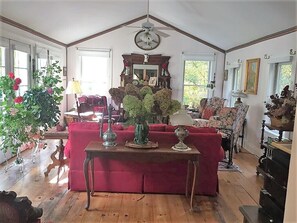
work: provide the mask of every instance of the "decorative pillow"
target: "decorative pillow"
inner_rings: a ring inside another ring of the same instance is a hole
[[[149,127],[149,131],[155,131],[164,132],[165,130],[165,128],[166,124],[150,124]]]
[[[210,107],[206,107],[203,111],[202,115],[202,119],[207,119],[207,121],[210,117],[214,115],[214,109]]]

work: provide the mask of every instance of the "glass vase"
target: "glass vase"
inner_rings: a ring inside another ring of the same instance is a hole
[[[146,121],[138,123],[135,124],[135,132],[134,143],[136,144],[143,145],[148,143],[149,126],[148,125]]]

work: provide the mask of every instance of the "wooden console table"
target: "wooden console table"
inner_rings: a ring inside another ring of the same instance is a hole
[[[91,141],[87,146],[85,150],[86,154],[86,158],[84,162],[84,172],[86,184],[87,198],[87,203],[85,208],[88,210],[90,206],[90,196],[94,194],[94,157],[102,157],[110,159],[127,160],[131,161],[144,162],[155,162],[153,163],[166,162],[176,160],[188,160],[188,165],[186,183],[185,194],[188,198],[189,176],[190,164],[194,165],[193,166],[193,178],[191,191],[190,198],[190,211],[194,210],[193,207],[193,198],[194,198],[197,173],[197,168],[199,164],[199,159],[200,153],[193,144],[188,146],[193,149],[192,150],[181,152],[170,149],[174,145],[164,144],[159,144],[159,147],[155,149],[134,149],[126,147],[122,144],[120,144],[114,147],[106,147],[102,145],[102,142]],[[92,187],[90,191],[89,166],[91,166],[91,183]]]
[[[59,177],[60,170],[64,165],[68,165],[68,159],[65,159],[64,156],[64,148],[63,139],[68,139],[68,137],[69,133],[67,129],[64,131],[58,131],[55,129],[49,129],[44,135],[44,139],[57,139],[59,140],[59,144],[56,146],[56,150],[51,154],[51,158],[53,162],[54,163],[49,164],[45,173],[44,171],[45,176],[48,176],[48,174],[51,170],[57,166],[59,167],[58,170],[58,175]],[[56,154],[59,153],[58,158],[57,160],[56,155]]]

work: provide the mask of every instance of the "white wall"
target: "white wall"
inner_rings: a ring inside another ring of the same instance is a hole
[[[261,134],[261,124],[263,119],[265,118],[264,113],[266,111],[265,107],[264,102],[269,95],[267,92],[269,81],[269,67],[268,60],[264,58],[265,53],[272,58],[280,57],[289,55],[290,49],[296,50],[296,32],[290,34],[266,41],[241,49],[231,52],[226,54],[226,66],[228,62],[232,64],[233,63],[238,61],[238,59],[242,60],[243,64],[242,81],[242,86],[244,86],[246,67],[246,59],[261,58],[259,75],[258,90],[257,95],[253,95],[249,94],[247,98],[242,99],[242,101],[250,106],[247,115],[247,122],[245,130],[246,134],[244,140],[244,147],[251,152],[259,156],[263,153],[259,146]],[[228,81],[224,81],[224,91],[223,96],[228,99],[231,89],[231,78],[229,77]],[[297,74],[296,73],[296,54],[293,58],[293,73]]]
[[[217,86],[214,94],[217,96],[221,96],[222,92],[224,60],[224,54],[192,39],[173,30],[164,31],[171,36],[165,38],[161,37],[161,43],[155,50],[149,51],[143,51],[136,46],[134,42],[134,36],[139,29],[124,27],[111,32],[68,48],[67,50],[68,66],[68,80],[77,75],[76,48],[78,47],[93,48],[107,48],[112,50],[113,59],[112,74],[112,87],[116,87],[120,86],[120,75],[123,69],[123,61],[122,54],[132,54],[130,53],[144,54],[146,53],[150,55],[156,54],[160,54],[171,57],[169,63],[169,71],[171,75],[171,87],[173,91],[173,98],[180,100],[182,100],[183,69],[183,65],[181,61],[182,55],[183,52],[190,53],[217,53],[216,86]],[[73,105],[73,97],[69,97],[68,109]],[[140,26],[146,20],[143,20],[130,25]],[[151,22],[156,26],[163,26],[152,20]]]

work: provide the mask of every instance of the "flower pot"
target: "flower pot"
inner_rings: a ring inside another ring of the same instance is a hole
[[[284,123],[283,124],[282,119],[279,119],[274,117],[270,117],[271,123],[271,125],[272,127],[281,128],[288,131],[292,131],[294,127],[294,120],[290,121],[286,123]]]
[[[149,128],[146,122],[145,121],[142,123],[136,123],[135,126],[135,132],[134,143],[136,144],[143,145],[148,143],[148,140]]]

